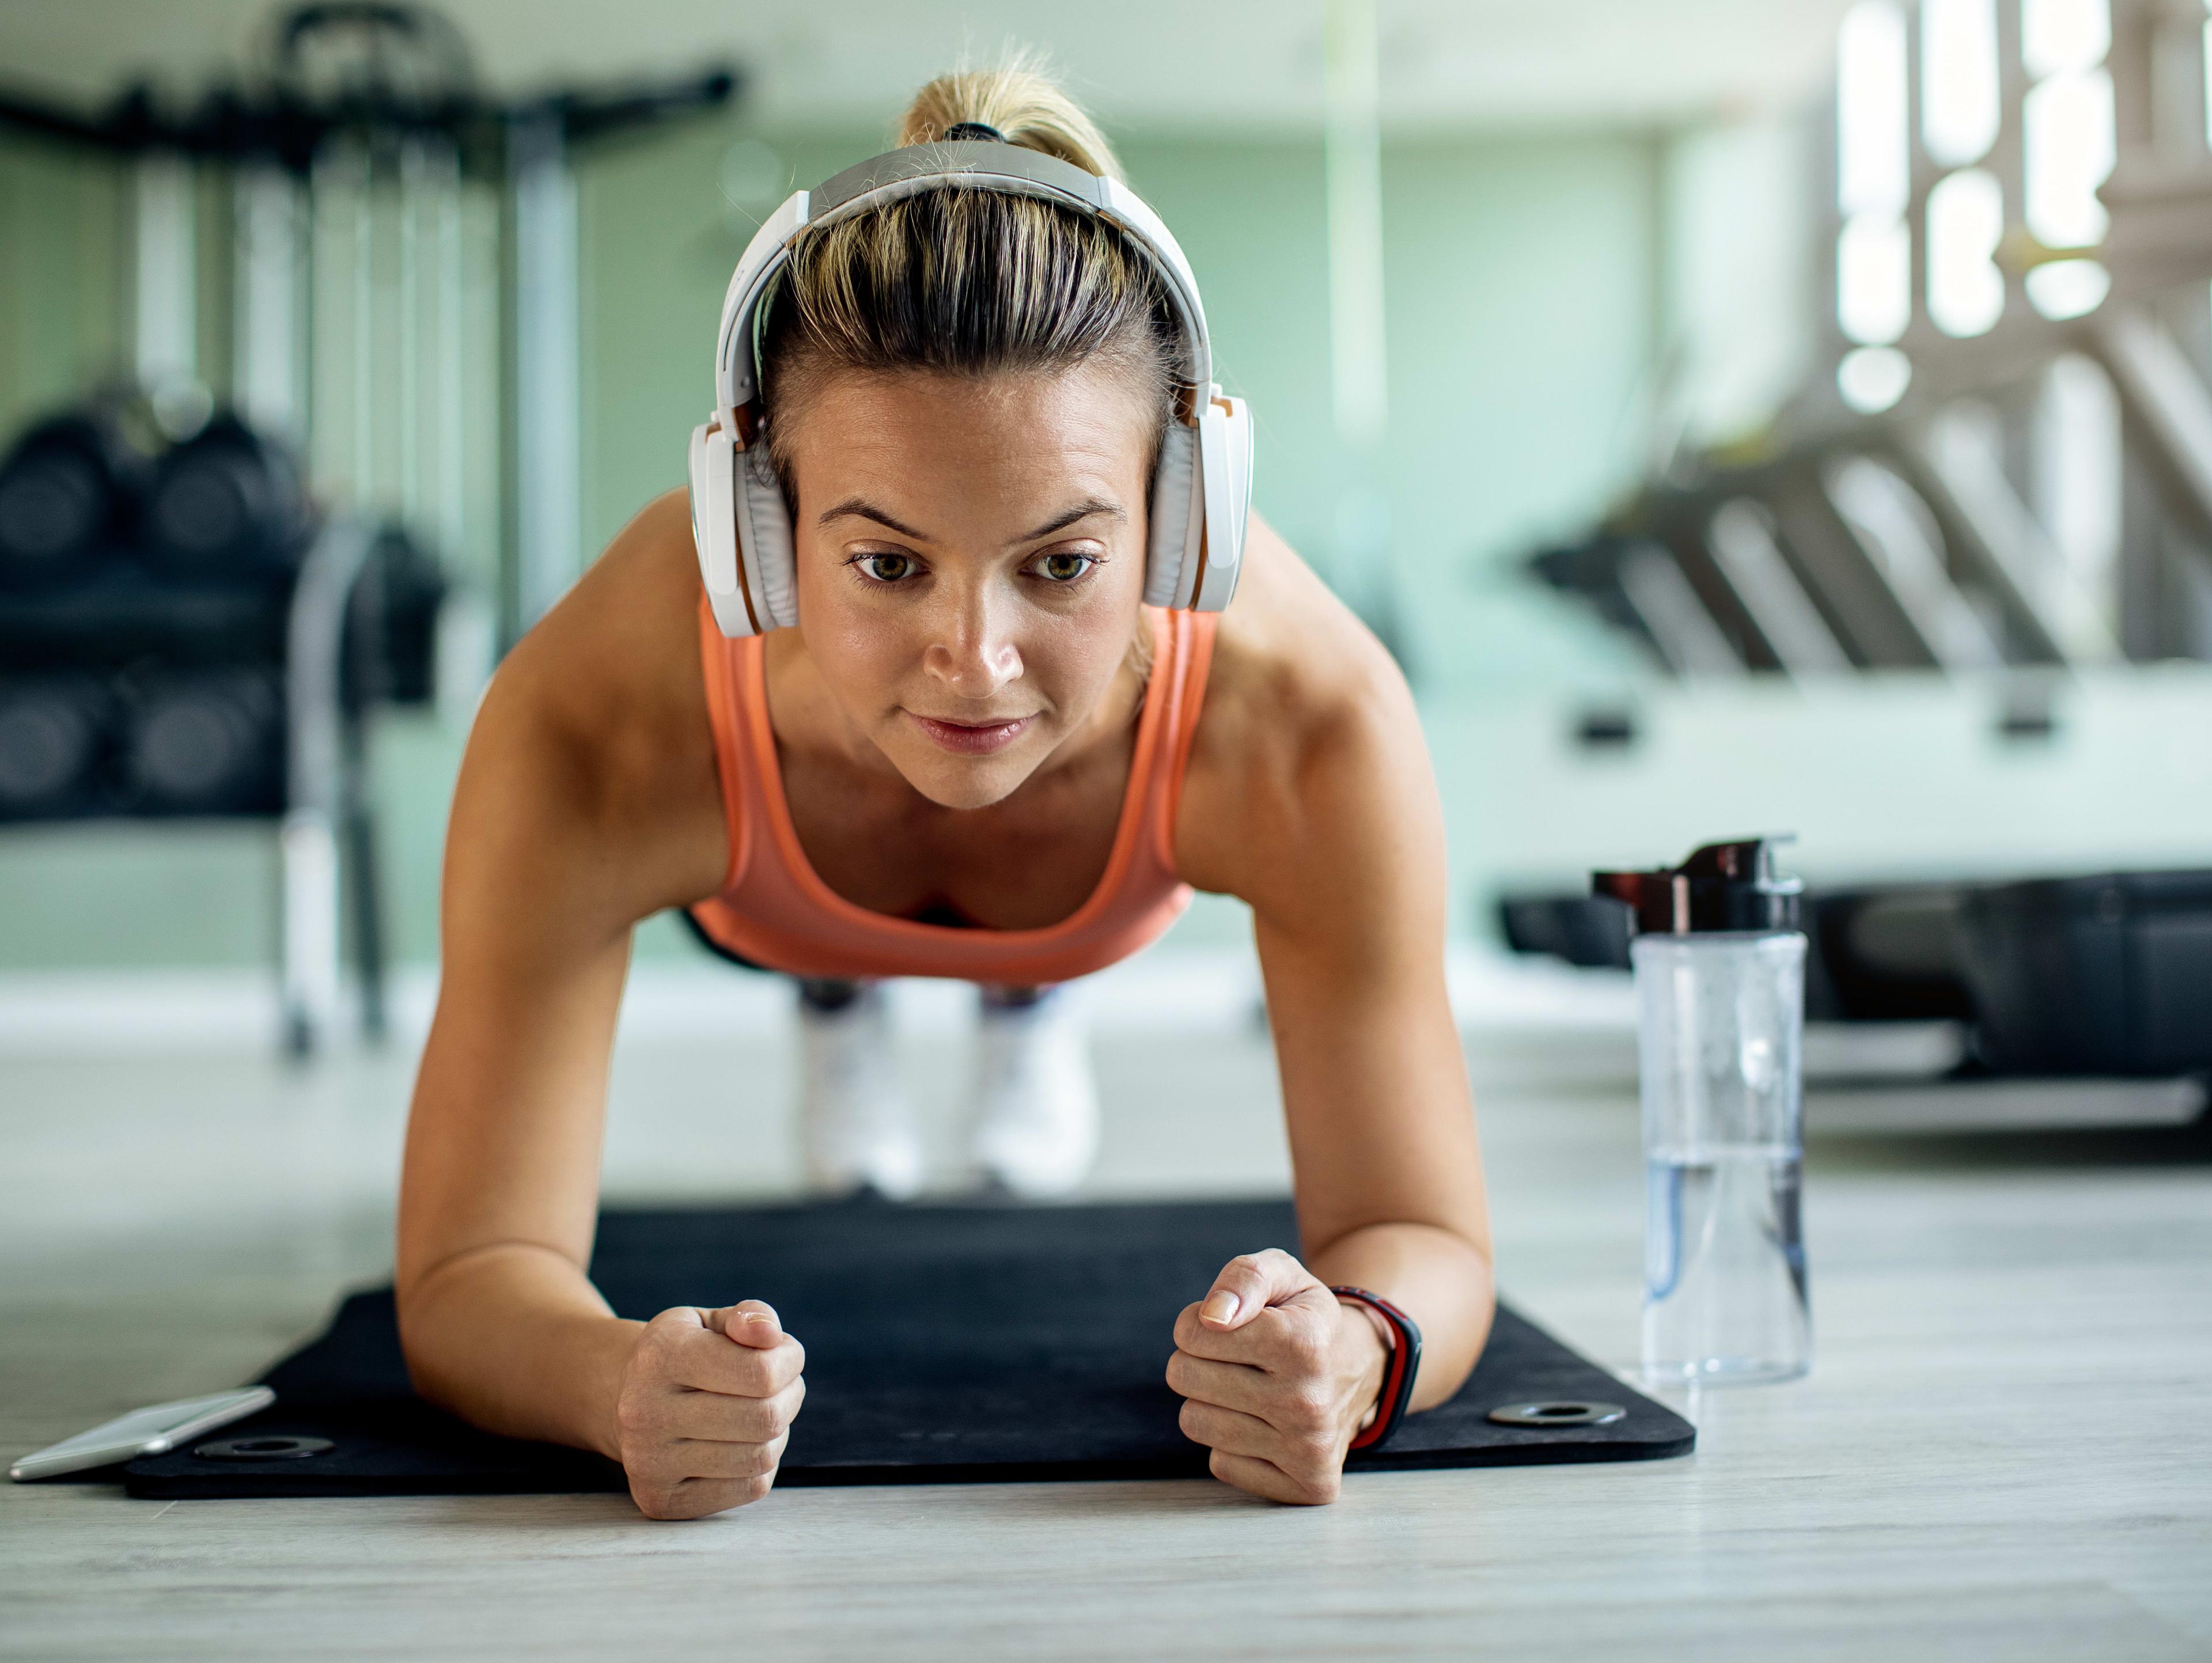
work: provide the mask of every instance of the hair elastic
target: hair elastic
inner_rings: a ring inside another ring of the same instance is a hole
[[[979,121],[963,120],[950,125],[941,136],[943,141],[980,140],[1003,143],[1006,142],[1001,131],[991,124]]]

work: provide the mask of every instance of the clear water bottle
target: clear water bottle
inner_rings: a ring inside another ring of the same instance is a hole
[[[1802,1047],[1805,938],[1797,928],[1801,883],[1775,873],[1771,845],[1777,838],[1706,846],[1674,870],[1595,874],[1595,892],[1628,902],[1635,914],[1632,954],[1639,1011],[1639,1062],[1643,1139],[1647,1165],[1646,1274],[1643,1332],[1644,1375],[1654,1385],[1771,1381],[1801,1377],[1810,1367],[1810,1320],[1802,1224]]]

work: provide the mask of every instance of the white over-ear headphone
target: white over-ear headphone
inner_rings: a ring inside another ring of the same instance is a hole
[[[1001,143],[963,139],[905,147],[862,163],[788,199],[757,232],[737,265],[722,309],[716,354],[716,407],[690,441],[691,522],[703,580],[718,625],[726,637],[757,634],[797,623],[792,531],[787,507],[768,457],[758,352],[767,300],[799,234],[947,184],[1028,196],[1073,207],[1112,223],[1144,252],[1158,272],[1181,328],[1189,380],[1177,386],[1174,416],[1162,437],[1151,503],[1145,601],[1150,604],[1206,611],[1224,610],[1234,592],[1244,547],[1251,476],[1251,420],[1244,401],[1223,395],[1212,379],[1210,343],[1195,282],[1176,241],[1154,212],[1123,185],[1036,150]]]

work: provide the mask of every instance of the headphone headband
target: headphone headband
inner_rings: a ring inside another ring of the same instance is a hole
[[[799,234],[936,188],[964,185],[1057,202],[1112,223],[1145,252],[1161,276],[1181,329],[1189,373],[1185,389],[1202,392],[1212,382],[1210,343],[1195,280],[1175,237],[1146,203],[1121,184],[1024,146],[962,139],[903,147],[848,168],[810,191],[795,191],[757,232],[738,263],[726,295],[716,349],[716,403],[731,412],[759,398],[758,346],[765,300]]]

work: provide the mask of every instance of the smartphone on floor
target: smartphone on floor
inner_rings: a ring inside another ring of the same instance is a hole
[[[179,1442],[240,1419],[274,1404],[276,1393],[267,1386],[253,1386],[214,1394],[161,1404],[137,1410],[18,1460],[9,1468],[9,1477],[18,1483],[50,1478],[169,1451]]]

